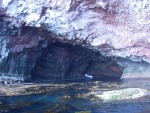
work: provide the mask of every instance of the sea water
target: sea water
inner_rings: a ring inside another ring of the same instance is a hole
[[[5,95],[0,97],[0,113],[150,113],[150,97],[148,96],[134,99],[111,101],[106,102],[102,100],[95,98],[91,97],[90,93],[91,94],[94,92],[100,91],[104,92],[105,91],[109,91],[118,90],[126,88],[140,88],[148,90],[150,90],[150,79],[126,79],[122,80],[118,80],[94,81],[84,81],[76,82],[78,81],[68,82],[62,82],[68,87],[60,88],[55,90],[47,91],[41,93],[35,94],[22,95],[8,96]],[[53,84],[58,84],[60,85],[62,83],[55,83]]]

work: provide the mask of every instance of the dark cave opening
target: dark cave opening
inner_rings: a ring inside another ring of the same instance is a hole
[[[79,44],[75,44],[75,40],[71,41],[64,40],[58,39],[55,38],[56,34],[47,31],[41,28],[37,28],[26,26],[22,26],[22,28],[18,28],[8,29],[4,32],[1,33],[4,34],[3,40],[7,42],[6,49],[8,49],[8,54],[0,63],[0,68],[1,76],[2,78],[6,76],[8,76],[9,79],[14,78],[18,80],[20,79],[26,82],[38,80],[38,81],[47,80],[56,80],[54,81],[60,80],[83,79],[85,78],[85,74],[92,75],[94,79],[95,78],[111,78],[111,79],[115,78],[119,78],[121,77],[123,72],[123,68],[119,65],[118,66],[117,61],[116,61],[109,57],[105,57],[100,54],[100,52],[97,52],[82,46],[82,42]],[[5,29],[10,26],[8,22],[3,22],[3,23],[5,27],[1,29]],[[5,38],[5,35],[7,35],[7,38]]]
[[[104,57],[98,52],[93,51],[87,48],[83,47],[79,45],[73,45],[68,43],[64,43],[57,41],[55,42],[50,42],[47,47],[42,50],[42,53],[40,57],[38,58],[34,68],[32,69],[31,74],[31,80],[66,80],[79,79],[83,79],[85,78],[85,74],[91,75],[95,78],[120,78],[123,72],[121,67],[115,61],[110,58]]]

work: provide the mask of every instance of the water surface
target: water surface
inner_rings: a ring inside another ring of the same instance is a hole
[[[104,81],[85,81],[77,82],[78,81],[71,82],[51,83],[47,83],[52,85],[51,86],[43,87],[43,92],[38,94],[33,94],[17,95],[8,96],[4,95],[0,97],[0,113],[6,113],[4,112],[11,113],[78,113],[82,111],[85,111],[85,113],[138,113],[150,113],[150,98],[148,97],[144,97],[136,99],[129,100],[115,101],[105,102],[99,99],[95,99],[89,95],[91,94],[91,93],[99,91],[106,91],[119,89],[130,88],[141,88],[150,90],[150,79],[125,79],[127,80],[122,80],[112,81],[108,80]],[[60,87],[52,88],[54,84],[59,86],[63,85],[66,87]],[[30,92],[29,88],[26,92]],[[48,89],[50,90],[45,90]],[[36,89],[35,92],[36,93]]]

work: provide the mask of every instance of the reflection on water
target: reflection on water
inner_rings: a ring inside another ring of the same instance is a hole
[[[139,99],[109,102],[103,102],[102,100],[96,99],[90,96],[91,93],[99,91],[103,91],[120,89],[132,87],[130,88],[142,88],[150,90],[150,80],[148,79],[144,80],[135,80],[124,79],[126,80],[114,81],[96,81],[67,83],[61,83],[57,84],[58,86],[63,84],[66,87],[52,88],[52,90],[50,86],[45,87],[44,85],[45,91],[45,92],[38,94],[23,95],[21,96],[1,96],[0,99],[0,113],[6,112],[15,113],[83,113],[83,112],[80,111],[85,111],[84,113],[148,113],[150,112],[150,98],[148,97],[139,98]],[[50,88],[51,90],[46,90],[46,89]],[[30,90],[25,90],[28,91]]]

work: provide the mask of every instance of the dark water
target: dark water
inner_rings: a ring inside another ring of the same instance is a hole
[[[103,102],[103,101],[98,99],[94,99],[88,95],[90,92],[99,91],[112,90],[126,88],[130,87],[133,88],[139,88],[150,89],[150,80],[148,79],[146,80],[129,80],[111,81],[107,81],[99,82],[95,81],[85,82],[76,82],[72,85],[67,87],[40,94],[36,94],[23,96],[12,96],[10,97],[6,96],[0,97],[0,113],[6,113],[4,112],[11,113],[76,113],[82,111],[87,111],[83,113],[150,113],[150,101],[149,97],[145,97],[137,99],[120,101],[107,102]],[[73,84],[71,83],[64,83],[67,84]]]

